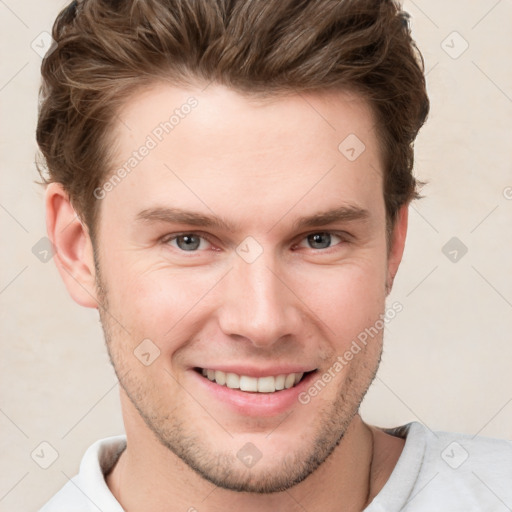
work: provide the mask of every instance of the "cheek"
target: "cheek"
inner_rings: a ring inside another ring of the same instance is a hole
[[[373,325],[384,309],[385,299],[385,263],[361,259],[357,262],[349,263],[328,269],[319,269],[302,274],[300,278],[295,280],[294,289],[300,290],[298,295],[314,314],[324,328],[325,335],[334,340],[335,350],[340,350],[368,326]]]
[[[219,280],[218,273],[187,269],[174,270],[170,268],[142,270],[134,263],[118,261],[116,267],[112,268],[107,282],[110,312],[124,325],[134,343],[138,340],[148,338],[155,341],[162,350],[169,346],[172,339],[204,311],[207,301],[208,292]]]

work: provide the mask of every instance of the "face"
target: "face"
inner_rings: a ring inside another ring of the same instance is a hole
[[[97,239],[97,261],[99,293],[108,311],[101,315],[109,351],[126,399],[124,418],[137,415],[144,420],[139,436],[153,436],[207,480],[227,489],[260,492],[283,490],[304,479],[325,460],[341,440],[375,374],[383,345],[380,333],[340,368],[332,366],[363,330],[375,324],[385,309],[386,284],[393,270],[388,256],[381,162],[371,111],[357,96],[342,93],[293,96],[265,101],[246,98],[221,86],[186,90],[160,85],[133,97],[122,110],[115,133],[116,169],[127,168],[97,192],[101,205]]]

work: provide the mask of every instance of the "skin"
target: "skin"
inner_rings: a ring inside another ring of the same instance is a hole
[[[225,510],[226,505],[243,505],[244,511],[361,510],[383,487],[395,465],[405,442],[361,421],[358,408],[377,371],[382,349],[382,332],[374,338],[306,405],[296,400],[282,411],[262,415],[246,407],[243,412],[217,398],[193,369],[229,364],[263,368],[294,364],[315,370],[318,380],[361,332],[379,319],[402,256],[407,228],[407,205],[402,207],[387,246],[385,206],[382,190],[382,163],[372,113],[361,97],[346,92],[301,94],[265,100],[245,97],[220,85],[186,89],[158,84],[130,98],[121,112],[114,133],[115,169],[123,164],[169,114],[193,96],[199,103],[127,176],[102,198],[96,244],[97,262],[88,229],[79,221],[61,184],[49,185],[46,198],[48,233],[56,248],[56,263],[72,298],[79,304],[99,310],[111,359],[121,384],[121,402],[128,444],[106,482],[125,510]],[[139,218],[141,212],[171,207],[220,218],[233,226],[229,229]],[[358,208],[365,216],[295,228],[297,219],[341,207]],[[348,134],[356,134],[366,149],[352,162],[337,149]],[[161,352],[148,367],[133,355],[135,348],[146,338]],[[235,455],[249,442],[263,455],[253,467],[247,468]],[[249,235],[254,240],[251,251],[263,251],[249,264],[236,249]],[[204,237],[196,250],[186,252],[176,236],[185,233]],[[325,246],[311,245],[311,234],[328,232]]]

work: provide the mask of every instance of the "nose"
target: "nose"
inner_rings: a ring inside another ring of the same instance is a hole
[[[299,307],[300,303],[297,297],[286,282],[286,277],[272,259],[263,253],[256,261],[249,263],[237,257],[234,266],[223,281],[222,299],[223,303],[218,312],[218,316],[221,330],[227,335],[235,338],[247,340],[255,346],[261,348],[269,347],[287,337],[294,336],[301,332],[301,316]]]

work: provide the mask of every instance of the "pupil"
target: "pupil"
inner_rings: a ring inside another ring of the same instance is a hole
[[[330,246],[331,241],[331,237],[329,233],[319,233],[317,234],[309,235],[308,240],[312,247],[317,249],[326,248]]]
[[[190,235],[182,235],[177,238],[177,244],[182,250],[189,251],[197,249],[200,245],[200,241],[199,237]]]

